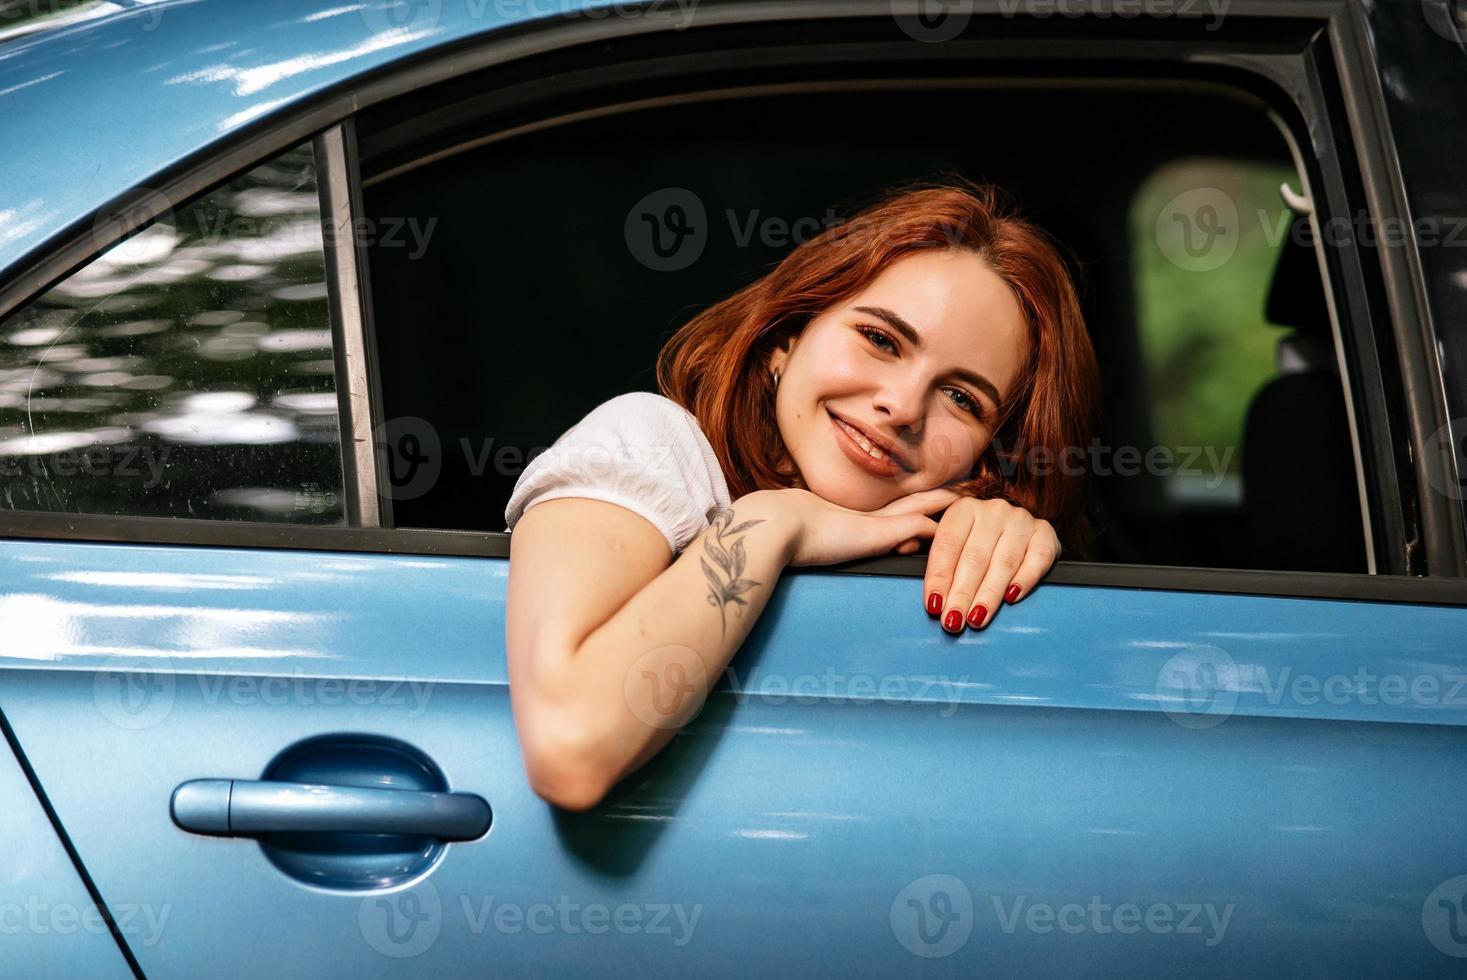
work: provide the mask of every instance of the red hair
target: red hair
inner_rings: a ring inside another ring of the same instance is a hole
[[[1028,326],[1027,358],[988,445],[968,478],[953,487],[978,498],[1000,497],[1053,524],[1068,555],[1090,558],[1094,541],[1083,508],[1084,473],[1081,467],[1059,466],[1065,447],[1087,447],[1094,428],[1099,386],[1099,371],[1076,293],[1058,243],[1020,214],[999,187],[951,177],[901,187],[846,221],[799,245],[766,275],[695,316],[667,341],[657,359],[657,381],[662,394],[694,413],[720,460],[732,500],[754,491],[798,486],[798,476],[783,444],[773,412],[774,386],[767,364],[770,354],[821,312],[850,300],[896,260],[924,248],[959,248],[974,251],[1013,291]],[[1044,458],[1044,466],[1025,465],[1027,455]]]

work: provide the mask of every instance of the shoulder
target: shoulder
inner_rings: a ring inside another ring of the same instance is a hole
[[[701,435],[702,430],[695,416],[687,409],[662,395],[650,392],[636,391],[621,394],[605,401],[591,410],[575,428],[588,427],[612,427],[629,431],[663,431],[667,432],[694,431]]]
[[[620,394],[597,405],[542,453],[532,456],[514,488],[506,510],[507,529],[511,529],[521,514],[539,501],[565,496],[588,497],[616,503],[640,513],[662,529],[675,555],[721,508],[731,505],[727,483],[716,454],[693,413],[662,395],[640,391]]]
[[[556,444],[566,448],[584,446],[605,446],[651,453],[671,453],[681,458],[699,459],[716,467],[716,456],[697,419],[690,411],[662,395],[640,391],[621,394],[599,404],[562,435]]]

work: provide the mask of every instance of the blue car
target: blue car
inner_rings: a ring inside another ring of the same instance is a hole
[[[0,975],[22,977],[619,976],[1462,975],[1467,950],[1467,327],[1467,14],[1451,0],[642,0],[159,0],[112,0],[22,18],[0,5],[0,813]],[[526,463],[593,407],[621,392],[657,390],[651,365],[670,331],[896,182],[950,170],[1007,186],[1075,253],[1104,384],[1103,430],[1085,454],[1098,553],[1065,562],[986,630],[948,636],[924,612],[922,554],[791,570],[699,714],[659,756],[585,813],[558,810],[529,788],[510,710],[505,657],[506,501]]]

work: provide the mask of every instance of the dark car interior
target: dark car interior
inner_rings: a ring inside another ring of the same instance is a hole
[[[690,316],[768,271],[798,242],[788,226],[802,218],[806,231],[851,214],[892,185],[950,172],[1002,185],[1078,258],[1086,316],[1103,373],[1102,444],[1151,447],[1154,421],[1138,333],[1127,211],[1141,182],[1166,162],[1198,155],[1289,163],[1288,145],[1257,99],[1210,79],[1047,77],[1033,71],[975,76],[971,66],[897,62],[746,69],[659,70],[653,61],[629,67],[599,47],[580,64],[510,66],[377,107],[357,120],[365,212],[379,223],[436,221],[422,254],[380,241],[368,247],[370,291],[385,418],[416,417],[432,423],[442,444],[444,471],[429,492],[393,503],[395,526],[503,531],[505,504],[526,460],[602,401],[628,390],[656,390],[653,368],[661,344]],[[1280,372],[1253,396],[1240,453],[1243,500],[1177,498],[1155,474],[1097,476],[1089,488],[1100,561],[1212,567],[1366,571],[1356,469],[1324,293],[1312,247],[1289,240],[1273,276],[1266,315],[1280,339]],[[629,249],[624,225],[636,202],[666,187],[690,190],[706,209],[706,245],[697,261],[674,272],[651,268]]]

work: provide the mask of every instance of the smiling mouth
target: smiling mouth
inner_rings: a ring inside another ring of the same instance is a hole
[[[911,472],[900,460],[876,446],[865,433],[831,413],[832,421],[851,437],[853,441],[875,461],[886,464],[900,471]]]

